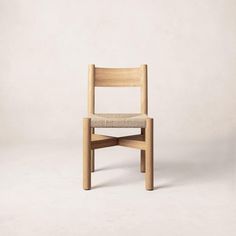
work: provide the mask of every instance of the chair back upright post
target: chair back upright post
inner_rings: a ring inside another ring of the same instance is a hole
[[[95,110],[95,66],[96,65],[92,64],[90,65],[89,66],[89,71],[88,69],[89,73],[88,78],[89,79],[88,84],[88,115],[94,114]]]
[[[141,113],[146,114],[147,116],[148,112],[148,94],[147,77],[148,79],[147,70],[147,65],[142,65],[140,66],[141,82]]]
[[[144,64],[137,68],[101,68],[97,67],[93,64],[89,65],[89,69],[88,98],[88,115],[94,114],[95,110],[95,87],[140,87],[141,109],[141,114],[148,114],[148,99],[147,76],[147,66],[148,65]]]

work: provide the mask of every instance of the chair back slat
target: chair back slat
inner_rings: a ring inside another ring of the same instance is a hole
[[[140,68],[95,68],[95,87],[136,87],[141,86],[141,83]]]
[[[88,113],[92,115],[95,111],[95,87],[140,87],[141,96],[140,103],[141,113],[146,114],[148,113],[148,103],[147,80],[147,65],[142,65],[137,68],[102,68],[96,67],[92,63],[89,67],[89,84],[88,89],[89,87],[88,96]]]

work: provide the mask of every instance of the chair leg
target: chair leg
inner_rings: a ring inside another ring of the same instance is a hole
[[[94,172],[95,170],[95,150],[91,150],[91,172]],[[95,130],[94,128],[91,128],[91,134],[94,134]]]
[[[142,150],[140,151],[141,155],[140,168],[140,172],[145,173],[145,150]]]
[[[90,122],[90,118],[84,118],[83,121],[83,186],[84,190],[88,190],[91,189],[91,133]]]
[[[153,119],[149,118],[146,120],[145,139],[146,143],[145,160],[145,169],[146,171],[145,176],[145,180],[146,190],[153,190]]]
[[[140,172],[144,173],[145,171],[145,150],[141,150],[140,153]],[[145,135],[145,130],[143,127],[141,130],[141,134],[144,135]]]
[[[95,154],[94,150],[91,150],[91,172],[95,172]]]

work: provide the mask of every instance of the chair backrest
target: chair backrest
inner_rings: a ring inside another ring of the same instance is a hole
[[[140,87],[141,99],[141,113],[146,114],[148,113],[148,104],[147,71],[147,65],[142,65],[137,68],[102,68],[96,67],[92,63],[89,67],[89,80],[88,103],[88,113],[93,114],[95,110],[95,87]]]

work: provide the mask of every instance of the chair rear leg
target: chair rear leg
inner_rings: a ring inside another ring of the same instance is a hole
[[[91,133],[90,122],[91,124],[90,118],[84,118],[83,121],[83,186],[84,190],[88,190],[91,189]]]
[[[140,150],[140,172],[144,173],[145,171],[145,150]],[[145,136],[145,129],[143,128],[141,128],[141,134]]]
[[[91,150],[91,172],[95,172],[95,154],[94,150]]]
[[[91,150],[91,172],[94,172],[95,170],[95,150]],[[95,128],[91,128],[91,134],[94,134],[95,132]]]
[[[149,118],[146,120],[145,139],[146,144],[145,159],[145,182],[146,190],[153,190],[153,119]]]
[[[140,152],[141,156],[139,157],[141,157],[140,164],[140,172],[145,173],[145,150],[141,150]]]

